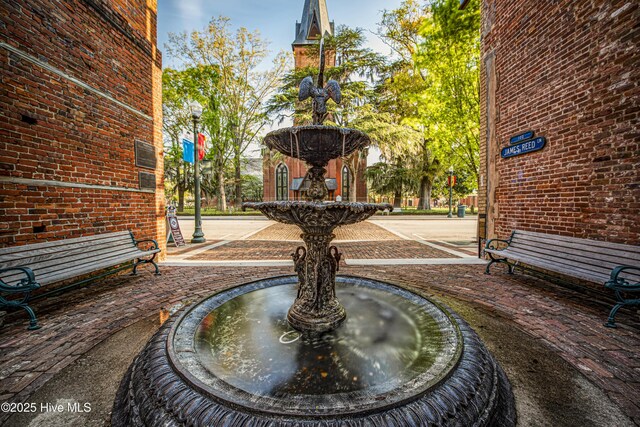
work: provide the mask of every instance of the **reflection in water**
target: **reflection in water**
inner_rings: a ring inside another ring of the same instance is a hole
[[[421,305],[400,296],[370,287],[347,285],[337,287],[337,296],[348,312],[347,320],[336,330],[319,335],[302,335],[291,329],[286,320],[286,313],[295,296],[295,288],[290,285],[281,285],[258,290],[236,297],[217,308],[204,318],[196,332],[196,350],[199,361],[208,372],[234,387],[256,395],[279,397],[290,395],[327,395],[367,390],[377,394],[387,392],[407,383],[429,369],[444,346],[444,339],[438,323]]]

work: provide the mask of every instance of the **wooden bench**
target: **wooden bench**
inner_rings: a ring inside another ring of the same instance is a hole
[[[509,274],[513,274],[514,267],[520,263],[584,280],[601,284],[614,291],[617,301],[610,313],[605,327],[615,327],[615,315],[622,306],[631,305],[640,305],[640,298],[631,298],[632,293],[640,292],[640,246],[635,246],[525,231],[515,230],[508,240],[492,239],[485,244],[485,251],[491,259],[485,270],[486,274],[490,274],[489,268],[495,263],[503,263],[507,265]]]
[[[0,248],[0,308],[24,309],[30,317],[29,330],[39,329],[34,311],[29,305],[32,292],[42,286],[67,280],[101,270],[110,269],[99,276],[91,277],[53,291],[57,292],[95,280],[129,267],[133,267],[132,275],[135,275],[140,264],[149,263],[155,267],[155,274],[160,275],[158,266],[154,260],[160,250],[155,240],[136,240],[131,232],[125,231],[13,247]],[[144,251],[138,246],[143,242],[149,246]],[[19,295],[17,298],[9,299],[5,297]]]

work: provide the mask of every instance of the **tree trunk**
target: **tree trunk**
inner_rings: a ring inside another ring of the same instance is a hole
[[[399,208],[401,207],[402,199],[402,191],[401,189],[397,189],[394,194],[394,198],[393,207],[395,208]]]
[[[427,178],[422,178],[420,185],[420,193],[419,208],[423,210],[431,210],[431,200],[432,182]]]
[[[219,211],[226,211],[227,207],[226,202],[226,196],[224,182],[224,168],[219,166],[217,173],[219,193],[218,198],[218,202],[217,206]]]
[[[242,196],[241,173],[241,163],[239,157],[234,161],[235,175],[235,208],[238,209],[242,206]]]
[[[184,212],[184,193],[185,185],[184,181],[185,177],[185,173],[181,173],[181,168],[179,164],[177,167],[177,172],[176,176],[177,182],[178,204],[177,209],[178,212]]]

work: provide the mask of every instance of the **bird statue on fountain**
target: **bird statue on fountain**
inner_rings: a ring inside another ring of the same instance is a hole
[[[329,80],[324,88],[322,87],[324,82],[325,55],[324,52],[324,40],[322,39],[320,43],[320,66],[317,87],[314,83],[313,78],[309,76],[303,79],[300,86],[298,100],[303,101],[311,97],[312,99],[313,121],[313,125],[322,125],[327,116],[327,104],[328,99],[332,99],[337,104],[341,104],[341,92],[339,84],[336,80]]]

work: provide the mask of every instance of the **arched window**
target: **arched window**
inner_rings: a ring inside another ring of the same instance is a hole
[[[341,193],[343,202],[344,201],[349,201],[350,197],[351,178],[351,174],[349,168],[345,165],[342,170],[342,189]]]
[[[276,169],[276,200],[281,201],[288,200],[288,171],[287,167],[284,163],[280,163]]]

